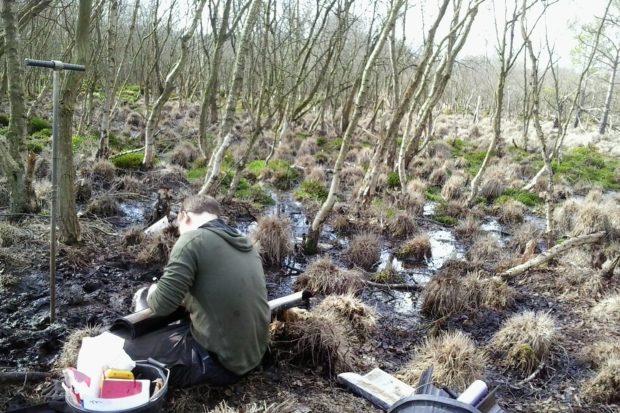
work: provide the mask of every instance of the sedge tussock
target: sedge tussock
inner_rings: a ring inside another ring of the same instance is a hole
[[[266,264],[271,266],[280,264],[284,258],[292,252],[292,232],[290,220],[275,215],[262,217],[258,221],[257,226],[251,236],[252,240],[257,244],[257,248],[263,260]]]
[[[442,333],[439,337],[427,338],[422,346],[418,347],[415,351],[412,359],[398,374],[398,378],[411,385],[416,385],[422,373],[429,367],[433,366],[433,381],[440,386],[445,386],[461,392],[470,385],[474,380],[482,378],[487,361],[486,353],[477,347],[473,340],[460,331]]]

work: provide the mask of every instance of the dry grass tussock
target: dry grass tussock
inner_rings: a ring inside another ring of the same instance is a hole
[[[117,180],[115,186],[117,190],[129,193],[133,193],[138,194],[142,193],[144,188],[142,183],[139,179],[134,176],[130,175],[124,175],[123,177]]]
[[[412,235],[416,232],[417,226],[416,221],[408,214],[404,212],[400,212],[395,216],[388,221],[386,230],[391,237],[404,238],[408,237]]]
[[[453,174],[446,182],[443,186],[441,192],[442,197],[448,200],[455,200],[460,198],[463,194],[466,189],[467,179],[464,175],[460,174]]]
[[[620,359],[620,343],[619,339],[614,341],[600,341],[593,344],[587,347],[583,350],[582,357],[587,360],[593,363],[594,366],[599,367],[603,365],[605,361],[611,358]],[[610,340],[617,338],[615,337],[610,337]]]
[[[339,323],[347,326],[348,334],[363,339],[372,335],[376,330],[377,318],[377,314],[375,310],[361,301],[352,294],[347,294],[343,295],[328,295],[312,312],[315,314],[333,318]]]
[[[162,265],[167,263],[171,251],[178,237],[175,229],[169,227],[157,235],[146,236],[140,244],[131,248],[138,253],[134,255],[137,263],[143,266],[158,265],[158,264]]]
[[[342,169],[340,174],[341,180],[344,186],[348,187],[352,187],[360,183],[364,176],[364,171],[360,166],[354,165],[356,166],[348,166]]]
[[[521,255],[525,250],[527,244],[532,240],[536,242],[541,238],[543,234],[542,230],[532,223],[526,222],[517,227],[513,232],[509,244],[510,248]]]
[[[452,155],[452,147],[445,142],[441,141],[432,141],[428,146],[428,155],[433,158],[444,159],[449,159]]]
[[[588,203],[590,202],[595,203],[601,203],[603,196],[603,192],[602,188],[592,188],[588,193],[585,198],[585,202]]]
[[[565,234],[569,234],[572,230],[574,225],[576,216],[580,208],[580,204],[573,199],[568,199],[555,209],[553,217],[557,230]]]
[[[187,186],[188,182],[186,172],[184,169],[177,165],[166,165],[164,168],[155,170],[150,172],[149,173],[144,180],[144,184],[148,185],[156,189],[162,188],[162,187],[179,189]]]
[[[306,175],[306,179],[311,180],[319,181],[320,182],[324,182],[326,178],[326,176],[324,168],[320,166],[316,166],[311,169],[310,173]]]
[[[118,202],[112,197],[108,195],[104,195],[94,199],[88,204],[87,208],[87,212],[96,216],[103,217],[107,217],[118,216],[121,212]]]
[[[475,263],[494,263],[499,261],[501,253],[501,249],[497,240],[497,239],[490,234],[485,234],[475,239],[475,240],[467,254],[468,258]]]
[[[268,265],[277,265],[281,263],[283,259],[292,252],[292,230],[290,220],[276,215],[264,217],[259,218],[255,231],[251,235],[252,240],[256,243],[259,252],[264,262]]]
[[[526,209],[520,202],[510,200],[502,205],[497,207],[496,209],[498,220],[501,223],[507,225],[512,225],[517,224],[523,222],[524,216]]]
[[[499,169],[495,167],[490,167],[484,175],[481,183],[479,189],[479,195],[484,197],[488,200],[492,200],[500,196],[505,191],[506,187],[503,181],[503,175]]]
[[[297,155],[314,155],[318,151],[318,147],[317,140],[314,138],[310,137],[305,139],[304,139],[299,146],[298,150],[297,151]]]
[[[417,385],[420,375],[429,367],[433,366],[433,381],[440,386],[446,386],[454,390],[462,391],[470,385],[474,380],[482,378],[487,361],[486,353],[477,347],[473,340],[460,331],[444,332],[440,337],[427,338],[422,346],[417,348],[412,359],[401,371],[397,376],[403,381],[413,386]]]
[[[87,326],[83,328],[75,330],[68,336],[65,342],[61,353],[56,363],[56,367],[60,369],[70,367],[76,367],[78,354],[84,337],[93,337],[103,333],[103,327],[99,325],[94,325],[92,326]]]
[[[185,141],[180,143],[175,147],[170,155],[170,163],[181,167],[186,169],[192,165],[190,164],[200,157],[200,153],[198,149],[190,142]]]
[[[351,356],[351,350],[349,346],[349,337],[341,319],[312,312],[307,312],[302,316],[291,317],[288,321],[274,321],[271,325],[271,341],[270,346],[279,361],[298,363],[312,367],[321,367],[331,374],[349,369],[352,363]]]
[[[92,182],[97,186],[107,188],[109,188],[113,182],[116,175],[116,169],[114,165],[109,161],[105,160],[99,160],[92,166],[91,177]]]
[[[434,169],[430,175],[429,177],[429,181],[430,185],[438,187],[440,187],[444,185],[448,179],[448,172],[447,168],[446,168],[442,166],[442,167]]]
[[[407,190],[407,194],[410,196],[419,194],[424,195],[425,192],[427,188],[427,186],[423,181],[418,178],[412,178],[407,184],[406,188]]]
[[[481,221],[476,218],[472,216],[468,216],[465,220],[460,220],[455,228],[455,232],[458,238],[465,241],[470,241],[475,238],[479,236],[481,232]]]
[[[571,233],[572,236],[577,236],[594,233],[600,231],[607,231],[608,236],[613,237],[614,229],[611,225],[607,208],[603,205],[593,202],[588,202],[582,204],[576,214],[574,220],[574,224]]]
[[[586,399],[594,402],[611,403],[620,401],[620,358],[614,357],[606,360],[600,368],[596,376],[586,382],[582,389],[582,394]]]
[[[609,296],[598,303],[592,308],[591,313],[594,318],[600,321],[608,321],[618,323],[620,323],[620,295],[619,293]]]
[[[6,222],[0,221],[0,247],[10,247],[19,244],[28,239],[28,233],[24,230],[18,227],[12,225]]]
[[[466,276],[450,275],[451,271],[446,274],[434,277],[427,285],[423,292],[421,309],[423,314],[433,319],[437,319],[467,312],[475,311],[481,308],[505,309],[514,306],[516,291],[498,277],[487,277],[477,272],[470,273]]]
[[[225,401],[220,402],[214,409],[208,411],[208,413],[293,413],[298,411],[296,407],[297,403],[292,399],[285,399],[284,401],[267,404],[267,402],[263,402],[248,404],[238,409],[232,407]],[[178,410],[179,413],[184,412],[189,410]]]
[[[4,270],[0,271],[0,292],[5,292],[19,284],[19,278],[16,276],[12,274],[8,273]]]
[[[332,226],[335,232],[339,234],[347,234],[351,232],[352,228],[352,224],[347,215],[338,213],[333,216],[332,222]]]
[[[422,214],[426,200],[424,194],[418,193],[409,193],[406,198],[406,208],[408,212],[411,216],[418,216]]]
[[[81,178],[75,182],[74,186],[76,201],[86,203],[91,199],[93,190],[89,178]],[[50,185],[50,193],[51,191],[51,183]],[[35,191],[36,193],[36,188]]]
[[[546,313],[527,311],[513,316],[504,322],[501,328],[493,337],[490,343],[491,348],[503,354],[502,365],[520,371],[523,375],[527,375],[534,371],[540,363],[546,360],[550,352],[551,347],[558,338],[558,333],[554,319]]]
[[[307,289],[315,294],[345,294],[358,292],[363,286],[363,281],[362,274],[358,271],[345,269],[337,267],[329,256],[324,256],[311,262],[307,267],[304,273],[298,277],[297,283],[298,287]]]
[[[421,262],[432,257],[432,250],[429,235],[423,234],[416,237],[405,242],[399,247],[395,254],[399,259]]]
[[[369,233],[356,235],[352,238],[346,251],[346,256],[349,262],[355,266],[358,266],[366,270],[369,270],[379,262],[381,253],[381,243],[379,238],[376,234]]]
[[[133,226],[124,231],[122,239],[120,244],[124,247],[128,247],[141,244],[145,240],[146,236],[142,227],[138,226]]]

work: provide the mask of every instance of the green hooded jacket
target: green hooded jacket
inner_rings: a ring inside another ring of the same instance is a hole
[[[269,333],[270,313],[263,270],[260,258],[250,240],[220,220],[216,219],[180,236],[173,248],[168,262],[154,292],[148,296],[148,305],[156,315],[168,315],[183,304],[190,314],[192,335],[197,342],[208,351],[216,354],[221,364],[230,371],[239,375],[247,373],[259,364],[267,348]]]

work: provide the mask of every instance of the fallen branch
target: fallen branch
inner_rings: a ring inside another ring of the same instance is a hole
[[[136,153],[144,150],[144,147],[140,147],[142,148],[133,149],[121,152],[117,154],[113,155],[109,157],[110,160],[128,154],[132,153]]]
[[[572,238],[540,254],[524,263],[509,269],[499,274],[502,279],[507,280],[524,273],[533,268],[543,264],[574,247],[598,242],[604,237],[606,233],[605,231],[584,235]]]
[[[523,380],[517,383],[517,386],[521,386],[531,381],[538,376],[545,366],[545,362],[544,361],[539,364],[539,365],[535,371],[529,376]]]
[[[422,287],[420,285],[404,284],[400,284],[378,283],[366,280],[363,281],[366,286],[377,288],[394,290],[409,291],[415,291],[417,292],[422,290]]]
[[[27,381],[32,381],[30,382],[38,381],[42,381],[46,379],[52,375],[46,372],[0,372],[0,383],[23,383]]]
[[[605,262],[599,273],[601,277],[607,279],[611,279],[614,273],[615,268],[617,267],[620,262],[620,255],[619,253],[616,257]]]

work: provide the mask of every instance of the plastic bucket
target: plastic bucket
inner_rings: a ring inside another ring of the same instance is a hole
[[[170,372],[164,365],[150,358],[148,361],[136,361],[136,367],[132,370],[136,379],[147,379],[152,381],[156,379],[162,379],[164,384],[162,388],[155,394],[151,397],[147,403],[133,408],[115,411],[118,413],[161,413],[168,389],[168,384]],[[66,393],[65,400],[71,412],[97,412],[94,410],[86,409],[78,405]]]
[[[425,395],[421,394],[403,398],[395,403],[389,411],[389,413],[481,413],[479,410],[472,406],[449,398],[430,395]]]

